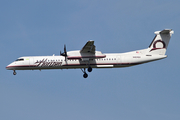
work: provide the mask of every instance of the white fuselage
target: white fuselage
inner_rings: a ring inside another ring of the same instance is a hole
[[[45,69],[69,69],[84,68],[88,68],[88,66],[91,66],[93,68],[110,68],[123,67],[127,67],[144,63],[149,62],[156,60],[165,58],[167,57],[166,55],[162,55],[144,54],[143,51],[145,50],[141,50],[139,51],[135,51],[126,53],[112,54],[103,54],[106,56],[103,58],[88,59],[88,60],[80,58],[78,59],[67,59],[66,61],[64,56],[35,56],[25,57],[21,57],[7,66],[6,69],[11,70],[29,70],[40,69],[38,70]]]
[[[62,54],[60,50],[60,56],[39,56],[21,57],[7,66],[6,69],[15,71],[12,73],[16,76],[16,71],[14,70],[29,70],[40,69],[38,70],[45,69],[73,69],[80,68],[84,74],[83,75],[84,79],[88,77],[88,74],[86,72],[86,67],[88,71],[88,72],[92,72],[92,68],[110,68],[127,67],[145,63],[165,58],[168,56],[166,55],[165,55],[171,36],[171,35],[175,32],[170,29],[166,29],[164,30],[155,32],[156,35],[150,45],[147,49],[138,50],[130,52],[124,53],[120,53],[104,54],[103,55],[101,51],[95,51],[96,48],[93,40],[88,41],[81,50],[71,51],[67,52],[66,49],[66,45],[64,45],[64,51]]]

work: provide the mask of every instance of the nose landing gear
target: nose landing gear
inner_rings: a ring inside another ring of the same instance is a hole
[[[17,74],[15,70],[13,70],[13,75],[16,75]]]

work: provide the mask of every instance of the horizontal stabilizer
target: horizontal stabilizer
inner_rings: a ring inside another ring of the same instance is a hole
[[[171,31],[173,35],[174,31],[171,30],[173,29],[166,29],[164,30],[163,30],[159,33],[162,34],[169,34]]]

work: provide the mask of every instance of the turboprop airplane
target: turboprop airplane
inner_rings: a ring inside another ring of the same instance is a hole
[[[167,55],[165,55],[168,45],[170,39],[174,31],[170,29],[166,29],[164,30],[155,32],[156,36],[155,37],[148,48],[125,53],[112,53],[104,54],[100,51],[96,51],[95,48],[94,41],[92,40],[88,41],[85,45],[81,50],[67,52],[66,50],[66,46],[64,44],[64,51],[62,54],[60,50],[60,56],[37,56],[21,57],[7,66],[6,69],[9,70],[13,70],[13,74],[16,75],[16,70],[32,70],[39,69],[37,70],[48,69],[81,69],[83,73],[83,77],[87,79],[88,75],[86,72],[86,68],[90,73],[92,70],[92,68],[114,68],[127,67],[141,64],[153,61],[162,59],[167,57]]]

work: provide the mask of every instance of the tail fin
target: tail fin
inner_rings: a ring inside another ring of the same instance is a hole
[[[149,53],[154,54],[156,54],[165,55],[166,51],[167,48],[171,37],[174,32],[174,31],[170,29],[166,29],[161,31],[156,31],[155,33],[156,35],[152,42],[151,43],[148,49],[149,49]]]

